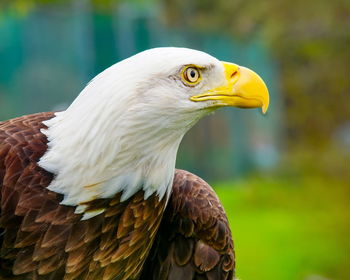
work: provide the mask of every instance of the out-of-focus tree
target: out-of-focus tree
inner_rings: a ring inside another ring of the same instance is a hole
[[[271,49],[279,65],[282,88],[285,99],[285,107],[288,135],[287,140],[290,144],[316,147],[321,148],[329,145],[338,126],[350,121],[350,79],[349,73],[350,51],[350,0],[312,0],[308,1],[300,0],[281,0],[257,1],[237,0],[233,1],[221,0],[195,0],[191,1],[173,0],[167,0],[163,2],[166,11],[164,18],[170,25],[185,26],[191,29],[216,32],[225,32],[230,36],[243,40],[248,40],[253,37],[261,36]]]

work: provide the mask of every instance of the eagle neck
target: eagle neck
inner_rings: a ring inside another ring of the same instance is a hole
[[[76,206],[92,200],[103,198],[110,198],[121,192],[121,201],[125,201],[139,191],[143,189],[145,199],[155,193],[161,200],[170,190],[172,185],[178,148],[185,131],[174,130],[166,131],[159,125],[149,122],[149,126],[131,119],[126,122],[116,122],[107,127],[103,123],[99,123],[100,116],[94,116],[94,112],[78,117],[70,110],[58,113],[55,117],[45,122],[47,128],[41,131],[48,137],[48,149],[39,162],[39,166],[56,175],[47,189],[65,195],[62,204]],[[84,212],[84,208],[79,207],[78,211]]]

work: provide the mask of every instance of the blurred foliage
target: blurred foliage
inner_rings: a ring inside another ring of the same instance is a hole
[[[231,224],[235,244],[237,263],[237,276],[243,280],[255,279],[268,280],[272,279],[295,280],[327,279],[338,280],[348,279],[349,274],[348,270],[350,243],[350,214],[348,210],[350,191],[346,183],[331,177],[327,179],[317,174],[305,176],[288,176],[284,174],[275,176],[259,176],[247,178],[241,181],[219,184],[212,184],[218,186],[216,190],[223,203]]]
[[[70,2],[66,0],[2,0],[0,3],[0,10],[5,11],[3,10],[7,10],[12,11],[14,15],[21,16],[26,15],[32,10],[36,7],[40,5],[40,6],[44,5],[57,4],[68,2]],[[111,0],[91,0],[92,4],[98,8],[109,10],[112,4],[119,1]],[[85,1],[83,0],[76,0],[79,1]],[[0,12],[0,16],[1,18],[1,14]]]
[[[337,126],[350,120],[350,82],[348,70],[350,58],[349,48],[350,44],[350,0],[312,0],[308,1],[298,0],[293,1],[287,0],[256,1],[238,0],[233,1],[221,0],[212,1],[208,0],[195,0],[191,1],[173,0],[164,0],[166,12],[164,18],[169,24],[213,32],[225,32],[244,41],[257,36],[262,36],[271,49],[279,65],[283,93],[285,97],[285,109],[289,144],[301,143],[308,146],[328,146]]]
[[[54,4],[62,4],[68,3],[74,1],[87,1],[92,4],[95,9],[102,11],[110,11],[114,6],[120,2],[126,1],[124,0],[0,0],[0,10],[8,9],[13,11],[17,15],[23,15],[27,14],[34,8],[38,6]],[[157,0],[149,0],[145,1],[141,0],[131,0],[127,2],[133,2],[143,4],[148,4],[153,2]],[[0,15],[1,17],[1,12]]]

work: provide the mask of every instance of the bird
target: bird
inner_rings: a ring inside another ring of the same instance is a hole
[[[161,47],[143,51],[111,66],[92,79],[65,111],[32,114],[0,122],[0,279],[105,280],[225,279],[230,280],[235,277],[235,255],[231,232],[225,211],[219,199],[209,184],[189,171],[175,169],[176,157],[181,140],[187,131],[200,119],[221,107],[260,108],[265,113],[269,104],[269,93],[264,81],[253,71],[237,64],[221,61],[204,52],[187,48]]]

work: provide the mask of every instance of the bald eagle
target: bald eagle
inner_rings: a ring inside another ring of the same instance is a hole
[[[66,111],[34,114],[0,122],[0,279],[49,279],[56,280],[97,279],[110,280],[143,279],[232,279],[234,275],[234,249],[228,221],[219,199],[207,183],[189,172],[175,169],[176,154],[182,137],[199,119],[218,108],[225,106],[249,108],[261,107],[263,111],[267,110],[269,100],[267,88],[259,76],[249,69],[233,64],[219,61],[206,53],[184,48],[157,48],[142,52],[113,65],[95,77],[83,90]]]

